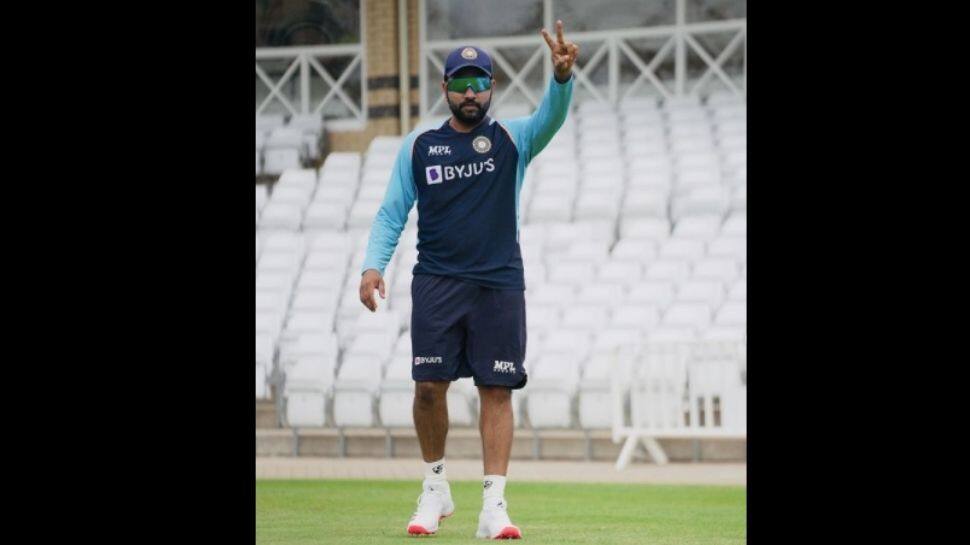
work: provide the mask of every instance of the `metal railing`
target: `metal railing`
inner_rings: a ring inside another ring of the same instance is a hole
[[[360,44],[296,47],[262,48],[255,50],[256,57],[255,70],[257,79],[269,89],[269,93],[256,107],[256,116],[261,115],[274,100],[280,103],[290,115],[308,114],[320,117],[328,105],[339,102],[350,113],[349,118],[361,121],[366,121],[366,81],[364,65],[364,45]],[[280,61],[287,61],[288,65],[279,78],[273,81],[260,61]],[[336,78],[322,63],[320,59],[334,59],[349,58],[349,63]],[[311,94],[311,79],[317,75],[328,87],[326,94],[314,105]],[[350,96],[344,87],[355,73],[360,84],[355,97]],[[288,83],[290,93],[283,92]]]
[[[567,38],[581,46],[581,55],[574,68],[577,90],[582,89],[598,101],[615,104],[633,96],[644,83],[649,84],[664,98],[704,92],[716,78],[737,96],[746,95],[746,19],[686,23],[686,0],[677,0],[677,22],[673,25],[586,32],[567,32]],[[494,60],[495,72],[508,78],[508,85],[498,89],[492,103],[495,108],[514,92],[520,92],[532,106],[536,107],[551,73],[548,47],[538,34],[458,40],[427,40],[425,0],[419,0],[420,42],[419,68],[420,94],[420,112],[422,116],[445,113],[443,96],[438,91],[439,74],[443,72],[443,60],[452,49],[472,43],[486,49]],[[663,43],[649,61],[640,57],[630,41],[642,39],[664,39]],[[699,41],[698,36],[727,33],[733,35],[720,53],[709,52]],[[688,52],[693,52],[702,62],[705,70],[696,80],[688,81]],[[521,68],[516,69],[498,49],[500,49],[518,48],[528,58]],[[673,89],[657,76],[657,69],[672,56],[674,68]],[[743,47],[741,73],[731,77],[725,70],[724,63],[739,51]],[[621,85],[621,59],[632,63],[637,71],[632,83]],[[529,88],[524,81],[542,66],[542,88]],[[605,61],[607,69],[606,83],[593,82],[591,75]],[[552,30],[551,2],[545,0],[545,26]],[[428,62],[438,71],[433,78],[429,73]]]
[[[744,342],[702,341],[690,343],[647,343],[640,354],[623,356],[617,353],[611,376],[612,418],[612,438],[614,443],[624,442],[616,463],[616,469],[624,469],[631,459],[640,441],[657,464],[665,464],[668,458],[656,439],[663,438],[746,438],[746,351]]]

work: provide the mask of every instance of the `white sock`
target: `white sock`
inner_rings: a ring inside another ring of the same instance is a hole
[[[504,498],[504,492],[506,481],[506,476],[498,475],[485,475],[483,479],[483,498]]]
[[[445,458],[428,463],[425,463],[425,479],[430,481],[441,482],[447,481],[447,478],[445,466]]]

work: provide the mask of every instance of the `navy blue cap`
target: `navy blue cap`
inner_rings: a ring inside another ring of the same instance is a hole
[[[492,77],[492,61],[488,54],[483,50],[477,47],[471,46],[463,46],[452,51],[447,57],[445,62],[444,75],[446,79],[451,77],[455,72],[465,67],[474,67],[483,71],[490,77]]]

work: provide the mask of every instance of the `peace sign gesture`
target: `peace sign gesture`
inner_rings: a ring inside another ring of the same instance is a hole
[[[556,20],[556,32],[557,36],[555,42],[545,27],[540,31],[551,51],[556,79],[560,81],[566,81],[571,75],[571,71],[573,64],[578,56],[579,48],[577,44],[565,40],[563,34],[563,24],[561,20]]]

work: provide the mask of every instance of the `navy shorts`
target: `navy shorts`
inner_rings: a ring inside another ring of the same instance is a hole
[[[449,277],[423,274],[415,274],[411,283],[412,301],[411,338],[412,342],[412,378],[416,381],[439,380],[453,381],[463,377],[474,377],[475,386],[503,386],[515,389],[524,387],[528,379],[523,364],[526,346],[526,324],[524,290],[492,289]]]

